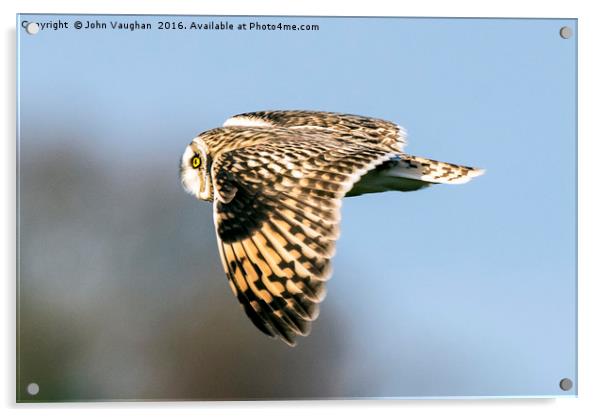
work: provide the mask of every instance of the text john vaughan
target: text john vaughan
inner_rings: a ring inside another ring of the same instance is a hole
[[[82,24],[81,29],[112,29],[129,30],[131,31],[143,29],[152,29],[151,23],[140,22],[136,20],[132,21],[123,22],[117,21],[104,22],[96,20],[86,20],[81,22]]]

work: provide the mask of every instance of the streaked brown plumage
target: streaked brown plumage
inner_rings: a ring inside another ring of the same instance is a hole
[[[197,136],[185,150],[181,164],[181,177],[184,188],[200,200],[214,201],[214,217],[220,257],[231,287],[252,322],[263,332],[294,346],[296,335],[308,335],[310,324],[318,315],[318,304],[326,296],[325,282],[331,276],[330,263],[339,233],[340,206],[342,197],[389,190],[408,191],[419,189],[434,183],[463,183],[483,172],[477,169],[411,156],[404,153],[405,131],[389,121],[360,116],[310,111],[265,111],[239,115],[227,120],[224,127],[210,130]]]

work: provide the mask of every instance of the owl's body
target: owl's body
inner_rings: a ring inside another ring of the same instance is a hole
[[[333,113],[304,111],[273,111],[242,114],[227,120],[223,127],[204,132],[193,140],[182,156],[181,175],[184,188],[199,199],[213,201],[218,246],[223,266],[231,287],[249,317],[260,330],[294,346],[296,335],[308,335],[310,324],[318,315],[318,304],[325,296],[325,282],[330,276],[330,263],[339,233],[340,204],[343,197],[385,191],[412,191],[437,183],[463,183],[481,174],[482,170],[420,158],[404,153],[405,131],[393,123],[378,119]]]

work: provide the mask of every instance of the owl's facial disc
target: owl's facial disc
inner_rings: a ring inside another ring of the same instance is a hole
[[[207,157],[206,148],[202,142],[198,142],[198,138],[196,138],[186,149],[182,157],[180,169],[181,182],[185,191],[201,200],[212,200],[212,190],[210,177],[210,167],[207,166]]]

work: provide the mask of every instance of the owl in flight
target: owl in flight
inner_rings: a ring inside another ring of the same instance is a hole
[[[354,115],[314,111],[262,111],[237,115],[227,120],[223,126],[201,133],[187,146],[182,157],[180,171],[182,185],[186,191],[200,200],[213,201],[214,220],[220,257],[231,288],[254,325],[267,335],[279,338],[293,347],[297,335],[307,335],[319,312],[319,304],[326,295],[325,285],[331,274],[330,266],[339,232],[340,210],[343,197],[387,191],[413,191],[435,184],[462,184],[482,174],[483,170],[412,156],[403,152],[406,142],[404,129],[393,123],[379,119]]]

